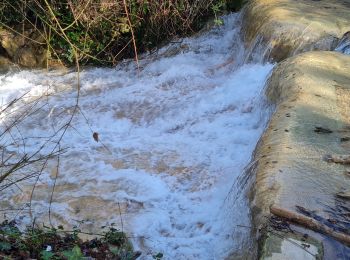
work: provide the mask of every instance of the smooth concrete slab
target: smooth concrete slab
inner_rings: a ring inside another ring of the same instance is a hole
[[[341,206],[346,202],[339,197],[339,193],[348,191],[350,186],[350,178],[346,173],[350,166],[327,161],[323,158],[328,155],[342,155],[350,153],[350,141],[345,141],[350,135],[350,56],[334,52],[327,52],[318,51],[304,53],[288,59],[278,64],[268,82],[266,93],[269,101],[276,105],[276,110],[255,152],[254,159],[257,163],[255,168],[256,178],[251,203],[254,221],[257,229],[266,225],[270,215],[270,207],[273,206],[300,214],[298,207],[304,208],[320,221],[327,225],[332,220],[336,221],[343,219]],[[330,130],[321,132],[319,129]]]

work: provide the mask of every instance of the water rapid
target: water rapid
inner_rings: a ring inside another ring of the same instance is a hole
[[[139,62],[139,69],[133,61],[122,62],[114,68],[87,68],[79,73],[80,92],[77,100],[77,72],[15,70],[0,76],[0,94],[3,111],[0,115],[1,143],[5,154],[12,154],[11,161],[25,156],[34,158],[55,152],[54,156],[37,162],[17,171],[10,180],[1,186],[1,209],[7,209],[7,217],[28,223],[34,218],[39,222],[50,222],[54,224],[79,225],[82,230],[91,231],[97,230],[103,225],[114,225],[129,233],[136,249],[142,251],[144,259],[152,258],[153,253],[162,252],[165,259],[223,259],[230,255],[244,253],[250,240],[249,228],[250,222],[248,202],[244,190],[234,185],[250,161],[253,150],[268,121],[269,109],[265,104],[263,89],[265,80],[274,65],[257,62],[245,62],[248,55],[240,38],[240,14],[231,14],[224,17],[224,25],[198,34],[190,38],[178,39],[154,53],[143,55]],[[227,197],[241,195],[233,202]],[[16,180],[22,180],[16,185],[7,185]],[[11,125],[17,126],[8,130]]]

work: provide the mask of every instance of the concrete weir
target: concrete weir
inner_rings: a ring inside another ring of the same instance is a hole
[[[330,50],[334,48],[339,40],[346,32],[350,30],[350,0],[250,0],[244,11],[242,33],[244,37],[246,44],[252,46],[252,48],[262,46],[266,49],[265,58],[276,61],[280,61],[293,55],[307,51],[318,50]]]
[[[265,58],[279,61],[267,83],[266,93],[269,100],[276,108],[267,129],[261,138],[254,155],[255,167],[255,181],[251,194],[251,204],[254,227],[259,239],[259,247],[258,254],[260,259],[349,259],[350,255],[349,243],[350,217],[350,135],[350,56],[332,51],[343,34],[350,30],[350,1],[274,0],[254,0],[248,3],[244,15],[244,29],[246,43],[251,46],[259,45],[252,39],[260,39],[260,43],[268,50]]]

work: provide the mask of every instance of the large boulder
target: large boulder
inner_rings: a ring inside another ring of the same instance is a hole
[[[265,48],[265,59],[280,61],[286,58],[302,52],[314,50],[333,50],[336,46],[339,40],[346,32],[350,30],[350,0],[319,0],[315,1],[311,0],[252,0],[245,8],[243,21],[244,23],[242,31],[246,43],[252,49],[259,47]]]

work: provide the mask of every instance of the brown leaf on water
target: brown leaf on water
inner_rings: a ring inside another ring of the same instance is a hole
[[[93,134],[93,138],[97,143],[99,140],[99,134],[96,132],[94,132]]]

